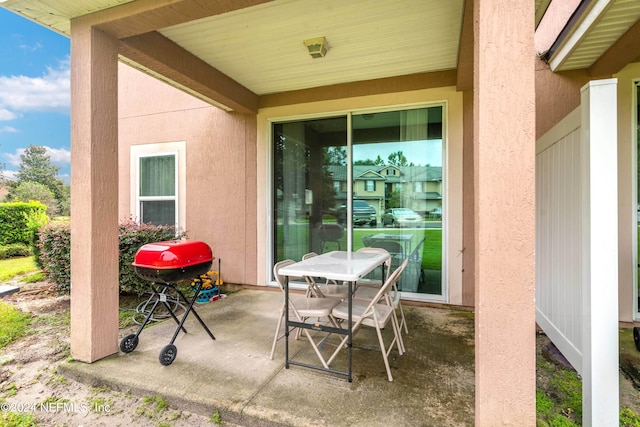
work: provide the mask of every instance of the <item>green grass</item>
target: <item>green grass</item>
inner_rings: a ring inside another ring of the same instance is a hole
[[[409,230],[403,229],[369,228],[353,228],[353,250],[355,251],[363,247],[362,237],[371,234],[383,233],[390,234],[403,234],[410,233],[414,234],[413,243],[415,246],[423,237],[425,238],[422,250],[422,265],[425,270],[442,270],[442,229],[413,229]],[[284,228],[281,224],[277,226],[277,259],[283,259],[290,258],[296,260],[300,260],[303,255],[310,251],[309,238],[309,231],[307,227],[288,227],[288,234],[285,241]],[[346,250],[347,246],[347,239],[346,234],[339,241],[341,250]],[[337,249],[337,245],[332,243],[328,243],[325,251]]]
[[[30,413],[0,412],[0,425],[10,427],[34,427],[38,425],[36,422],[35,417]]]
[[[620,427],[640,427],[640,416],[625,406],[620,412]]]
[[[0,348],[2,348],[25,333],[28,329],[32,319],[31,315],[23,312],[11,305],[0,301]]]
[[[44,273],[45,272],[39,271],[32,274],[29,274],[23,277],[18,280],[22,283],[33,283],[42,282],[46,280],[46,277]]]
[[[0,282],[5,282],[19,275],[37,272],[39,269],[35,262],[34,256],[27,257],[15,258],[0,260]]]

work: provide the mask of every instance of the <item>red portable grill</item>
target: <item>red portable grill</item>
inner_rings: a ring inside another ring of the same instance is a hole
[[[167,366],[173,362],[177,354],[177,349],[174,343],[180,330],[187,332],[183,325],[189,313],[192,312],[209,336],[214,340],[216,339],[194,309],[194,305],[202,285],[201,280],[198,284],[193,297],[189,300],[179,289],[175,284],[180,281],[192,279],[209,271],[213,260],[212,251],[206,243],[198,241],[177,240],[152,243],[142,246],[135,254],[133,265],[138,276],[150,282],[150,287],[155,299],[151,309],[147,314],[138,331],[123,338],[120,344],[120,349],[125,353],[132,352],[138,344],[138,337],[151,318],[159,303],[163,303],[171,316],[178,325],[170,343],[161,350],[159,358],[161,364]],[[182,299],[187,305],[180,321],[175,315],[167,302],[165,291],[167,287],[174,289],[178,296],[178,300]]]

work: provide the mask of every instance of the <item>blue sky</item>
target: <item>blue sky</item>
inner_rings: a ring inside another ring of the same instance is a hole
[[[46,146],[52,164],[60,168],[59,177],[68,183],[70,176],[70,82],[69,78],[70,44],[69,39],[4,9],[0,7],[0,163],[4,164],[3,173],[10,178],[14,176],[20,165],[20,156],[29,145]]]

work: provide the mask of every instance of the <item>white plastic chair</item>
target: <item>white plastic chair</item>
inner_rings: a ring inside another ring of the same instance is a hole
[[[289,291],[289,305],[290,313],[300,322],[304,322],[309,318],[327,318],[333,327],[339,328],[335,318],[331,313],[333,308],[341,302],[341,299],[329,297],[321,298],[307,298],[306,296],[293,294]],[[275,332],[271,350],[270,359],[273,360],[276,345],[277,341],[286,335],[280,336],[280,330],[285,316],[286,302],[283,297],[283,302],[280,311],[277,327]],[[273,270],[276,281],[282,292],[284,297],[286,298],[284,286],[284,277],[279,274],[279,270],[284,267],[295,263],[295,260],[288,259],[276,263]],[[321,353],[316,342],[313,339],[307,328],[300,328],[304,332],[323,365],[328,370],[328,365]],[[320,343],[330,335],[328,333]]]
[[[352,334],[356,334],[363,325],[375,328],[386,369],[389,381],[393,381],[388,359],[389,355],[395,344],[399,353],[403,353],[400,342],[400,331],[394,319],[394,309],[393,305],[389,303],[388,295],[391,289],[399,278],[406,263],[405,261],[399,268],[394,271],[379,289],[376,295],[371,300],[355,299],[352,300]],[[348,301],[344,301],[332,309],[332,314],[337,319],[348,320]],[[391,320],[394,337],[388,347],[386,346],[382,335],[382,331],[389,322]],[[348,340],[348,336],[346,336],[329,359],[327,363],[331,363]]]
[[[379,281],[364,281],[358,283],[355,294],[355,298],[366,299],[370,299],[374,297],[377,290],[382,283]],[[398,322],[400,329],[404,329],[405,333],[408,334],[408,328],[406,320],[400,299],[401,296],[396,281],[391,292],[394,309],[400,312],[400,319],[398,320],[396,314],[396,321]],[[363,247],[357,250],[357,252],[382,253],[388,253],[384,248]],[[390,275],[391,260],[386,265],[387,277]],[[405,349],[403,340],[400,337],[403,353]]]

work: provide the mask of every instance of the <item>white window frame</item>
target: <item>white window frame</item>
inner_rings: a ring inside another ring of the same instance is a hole
[[[138,221],[142,218],[140,209],[141,202],[146,201],[175,200],[175,225],[184,230],[186,229],[185,217],[186,209],[186,141],[173,142],[138,145],[131,146],[130,151],[130,181],[131,185],[130,208],[131,215]],[[140,159],[146,157],[166,156],[169,155],[175,155],[175,194],[171,196],[140,197]]]
[[[375,186],[376,188],[375,182],[376,181],[372,179],[369,179],[365,180],[365,191],[370,192],[375,192]]]

